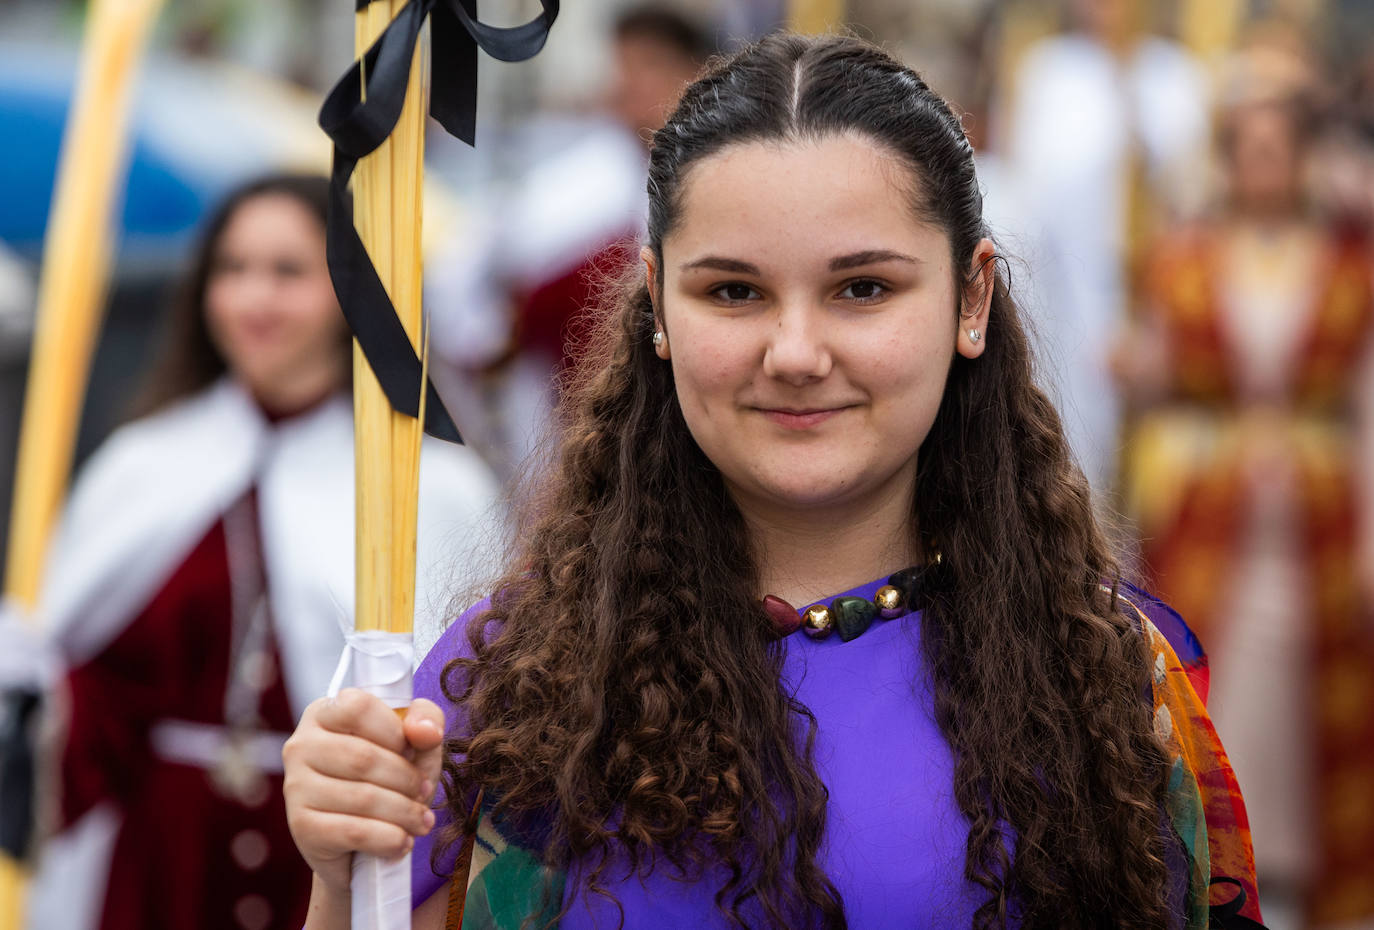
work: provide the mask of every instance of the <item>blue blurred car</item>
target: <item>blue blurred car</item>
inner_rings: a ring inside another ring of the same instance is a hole
[[[143,63],[131,111],[127,185],[117,213],[120,244],[116,276],[165,275],[180,262],[188,239],[206,210],[229,187],[255,174],[288,167],[326,171],[328,163],[328,143],[315,125],[317,95],[225,64],[155,56]],[[0,210],[0,240],[26,259],[39,260],[58,162],[61,140],[78,65],[77,47],[0,39],[0,138],[7,149],[0,161],[0,187],[5,193]]]

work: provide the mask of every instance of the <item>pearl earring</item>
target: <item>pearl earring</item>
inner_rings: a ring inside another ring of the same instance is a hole
[[[976,345],[981,339],[981,332],[977,329],[973,329],[967,332],[970,342]]]
[[[665,339],[664,331],[660,330],[654,333],[652,341],[655,348],[660,348],[663,346]]]

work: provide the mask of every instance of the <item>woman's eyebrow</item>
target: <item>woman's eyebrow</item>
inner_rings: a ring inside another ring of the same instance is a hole
[[[895,261],[911,264],[921,264],[920,259],[894,251],[893,250],[865,250],[834,258],[829,263],[830,271],[839,271],[872,264]],[[682,272],[700,269],[709,269],[749,275],[761,275],[758,266],[740,260],[719,256],[706,256],[679,266]]]
[[[837,257],[831,260],[829,267],[831,271],[840,271],[872,264],[893,261],[898,261],[911,264],[920,264],[920,260],[911,256],[889,250],[866,250]]]
[[[684,272],[697,269],[710,269],[757,276],[761,274],[758,267],[752,264],[738,260],[719,256],[706,256],[680,266],[680,270]]]

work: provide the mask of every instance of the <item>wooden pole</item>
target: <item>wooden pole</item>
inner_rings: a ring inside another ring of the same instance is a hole
[[[394,412],[358,346],[354,344],[354,387],[356,475],[356,629],[408,633],[413,625],[418,470],[422,420]],[[392,135],[371,155],[360,161],[353,182],[355,224],[413,345],[422,348],[422,272],[421,255],[424,134],[428,93],[427,45],[423,40],[417,49],[401,117]],[[407,0],[376,0],[357,14],[357,43],[360,57]]]
[[[164,0],[94,0],[90,9],[78,81],[68,119],[45,242],[34,339],[27,384],[8,541],[5,593],[29,608],[35,605],[49,536],[67,482],[92,352],[101,321],[111,258],[111,215],[116,192],[124,176],[125,132],[134,73],[148,33]]]
[[[843,25],[845,10],[844,0],[789,0],[788,11],[788,28],[795,32],[806,34],[822,34],[836,30]]]
[[[355,630],[408,635],[413,629],[420,443],[423,433],[424,382],[415,384],[422,405],[419,419],[395,412],[359,346],[354,342],[354,381],[356,524]],[[359,161],[353,179],[354,221],[367,252],[408,336],[423,360],[421,251],[424,132],[428,109],[428,31],[424,31],[415,50],[402,112],[392,134],[370,155]],[[389,863],[358,854],[354,862],[352,924],[355,930],[403,930],[410,926],[409,857]],[[409,0],[374,0],[356,14],[355,46],[359,59]],[[395,705],[397,695],[386,696]]]
[[[134,74],[163,0],[92,0],[88,11],[79,73],[67,122],[45,242],[34,337],[27,381],[8,539],[4,592],[24,610],[36,607],[51,531],[68,481],[93,348],[100,325],[108,283],[112,248],[111,214],[125,172],[126,130]],[[25,874],[16,862],[0,855],[0,930],[18,930],[22,922]]]

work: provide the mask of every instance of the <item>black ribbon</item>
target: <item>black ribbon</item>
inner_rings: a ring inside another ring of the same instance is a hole
[[[441,439],[462,443],[461,436],[430,381],[425,381],[422,365],[355,228],[347,186],[359,160],[374,151],[392,133],[402,110],[417,39],[427,16],[431,23],[431,114],[447,132],[470,145],[475,142],[478,47],[497,60],[512,62],[529,59],[541,50],[559,10],[559,0],[541,0],[542,13],[535,19],[517,27],[493,27],[476,19],[475,0],[410,0],[365,54],[362,62],[356,62],[326,97],[318,123],[334,144],[327,237],[327,258],[331,277],[347,322],[394,410],[416,418],[419,414],[421,384],[425,392],[425,431]],[[363,10],[371,0],[357,0],[357,10]]]
[[[1225,904],[1209,906],[1209,928],[1217,928],[1217,930],[1266,930],[1265,926],[1239,913],[1247,901],[1247,896],[1244,885],[1239,881],[1230,877],[1216,876],[1211,878],[1210,885],[1231,885],[1237,889],[1236,895]]]
[[[23,860],[30,850],[36,821],[36,722],[42,699],[39,693],[26,690],[0,692],[0,849],[16,860]]]

